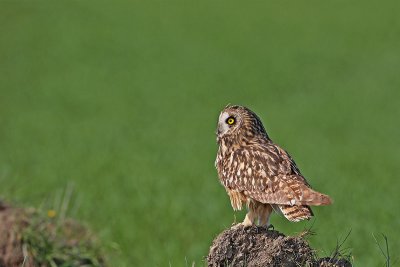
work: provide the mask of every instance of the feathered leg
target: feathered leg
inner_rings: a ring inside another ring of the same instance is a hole
[[[248,213],[247,213],[245,218],[243,222],[242,221],[242,225],[246,227],[251,226],[253,225],[256,218],[256,216],[255,212],[251,209],[249,209]]]
[[[259,206],[259,214],[258,212],[259,217],[258,219],[259,221],[259,225],[262,226],[269,227],[270,224],[269,221],[270,216],[273,210],[271,206],[272,205],[266,204],[262,204],[260,205]]]
[[[248,211],[244,220],[242,223],[242,225],[246,227],[249,226],[253,225],[255,220],[258,218],[258,203],[250,200],[250,201],[247,202],[248,210]]]

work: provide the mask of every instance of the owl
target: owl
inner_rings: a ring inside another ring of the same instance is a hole
[[[329,205],[331,201],[330,197],[312,189],[289,154],[270,139],[259,117],[249,109],[242,106],[233,105],[227,107],[220,113],[217,130],[218,153],[215,163],[220,181],[229,195],[231,204],[234,210],[241,210],[244,204],[248,207],[248,211],[242,225],[249,226],[257,223],[262,226],[269,227],[269,217],[273,211],[280,213],[290,221],[295,222],[306,219],[310,219],[313,215],[310,206]]]

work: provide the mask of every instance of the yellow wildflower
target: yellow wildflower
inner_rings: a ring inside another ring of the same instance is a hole
[[[47,216],[50,218],[54,218],[56,215],[56,211],[51,209],[52,210],[48,210],[47,212]]]

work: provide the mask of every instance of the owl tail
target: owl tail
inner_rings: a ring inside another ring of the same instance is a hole
[[[275,205],[278,206],[273,208],[280,213],[286,218],[290,221],[295,222],[297,222],[303,220],[310,220],[313,215],[313,213],[310,207],[305,205],[301,206],[280,205]]]

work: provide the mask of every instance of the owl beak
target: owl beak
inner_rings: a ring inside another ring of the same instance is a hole
[[[222,128],[219,122],[217,128],[216,132],[217,136],[220,136],[221,132],[222,134],[222,129],[220,128]]]
[[[216,134],[218,137],[221,133],[220,129],[218,128],[216,132]]]

